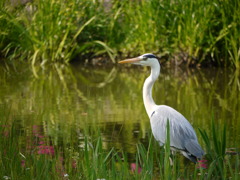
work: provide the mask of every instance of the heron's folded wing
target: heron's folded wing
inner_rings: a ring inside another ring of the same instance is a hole
[[[190,146],[191,142],[194,141],[198,142],[197,139],[195,132],[193,128],[190,123],[186,120],[184,116],[172,108],[168,106],[161,105],[155,110],[154,114],[150,118],[152,130],[154,136],[156,140],[162,143],[165,143],[166,133],[166,129],[167,121],[169,121],[170,129],[170,146],[174,147],[178,149],[186,149],[185,145],[185,141],[186,142],[190,141],[188,146]]]

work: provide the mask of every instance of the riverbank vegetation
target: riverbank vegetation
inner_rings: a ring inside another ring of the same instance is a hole
[[[163,69],[160,81],[154,86],[153,93],[158,104],[166,104],[177,109],[189,119],[197,134],[199,142],[206,153],[200,167],[190,162],[181,155],[172,156],[174,164],[170,167],[169,160],[169,149],[161,148],[153,138],[149,121],[142,103],[141,88],[148,70],[139,73],[139,69],[119,69],[114,66],[109,69],[105,67],[84,67],[80,64],[65,68],[60,72],[52,71],[52,66],[44,68],[39,74],[39,79],[34,78],[26,64],[22,62],[21,67],[12,67],[4,68],[0,65],[0,82],[1,86],[0,97],[0,178],[6,179],[117,179],[239,179],[240,160],[239,155],[239,129],[240,125],[239,116],[239,71],[217,68],[210,71],[206,68],[199,69],[195,68],[180,70],[179,68]],[[59,73],[65,75],[61,79]]]
[[[52,144],[51,139],[42,135],[40,126],[33,126],[30,132],[16,130],[18,124],[12,124],[12,126],[5,121],[9,117],[5,114],[1,118],[0,131],[3,137],[0,140],[1,144],[0,149],[0,168],[1,166],[0,176],[4,179],[145,179],[222,179],[240,179],[239,168],[240,168],[239,155],[234,152],[227,154],[226,149],[226,128],[222,129],[223,134],[217,133],[217,128],[212,122],[212,131],[209,135],[204,131],[200,131],[205,143],[204,149],[207,149],[204,159],[195,165],[189,161],[184,163],[183,159],[179,155],[171,156],[169,144],[165,148],[159,148],[158,143],[154,141],[151,134],[149,138],[149,144],[145,145],[141,143],[136,145],[137,151],[135,154],[135,160],[128,159],[128,154],[123,151],[112,148],[108,149],[104,149],[104,142],[101,138],[101,135],[91,135],[72,137],[79,140],[72,139],[70,144]],[[28,146],[22,146],[23,141],[27,142]],[[172,159],[173,165],[170,165],[170,156]],[[27,139],[21,139],[23,134]]]
[[[148,1],[144,0],[120,1],[115,0],[109,1],[69,0],[71,1],[54,0],[34,1],[23,4],[14,4],[6,0],[1,2],[0,7],[0,47],[2,59],[28,61],[34,65],[43,65],[47,63],[56,62],[68,63],[73,60],[83,61],[92,59],[94,57],[101,57],[115,63],[117,57],[124,57],[137,55],[148,52],[152,52],[174,64],[199,65],[230,66],[239,68],[240,48],[240,2],[237,0],[228,1],[210,0],[187,1],[175,0],[169,0],[165,1],[153,0]]]

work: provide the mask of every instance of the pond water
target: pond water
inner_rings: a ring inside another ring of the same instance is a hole
[[[142,86],[145,79],[149,74],[149,68],[124,66],[100,67],[88,66],[73,64],[69,67],[63,67],[59,66],[42,69],[36,69],[38,78],[34,77],[31,69],[24,65],[15,67],[10,65],[1,64],[0,69],[0,108],[1,122],[6,126],[13,127],[14,134],[21,137],[21,146],[27,151],[30,145],[29,137],[37,136],[40,144],[41,136],[49,140],[54,147],[61,148],[62,145],[78,143],[80,147],[84,141],[84,136],[102,135],[104,149],[110,149],[113,147],[117,149],[121,149],[131,154],[136,152],[136,144],[139,142],[148,143],[149,135],[151,133],[149,120],[145,111],[142,99]],[[174,108],[180,112],[188,119],[195,129],[198,135],[200,144],[204,143],[200,137],[198,128],[210,132],[210,126],[212,118],[214,123],[219,126],[219,131],[225,124],[227,129],[227,147],[239,147],[240,143],[240,91],[239,72],[227,69],[191,69],[169,68],[162,66],[161,75],[155,84],[153,90],[153,96],[157,104],[165,104]]]

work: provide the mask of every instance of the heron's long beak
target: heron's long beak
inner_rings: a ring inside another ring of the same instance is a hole
[[[120,61],[118,63],[122,64],[125,63],[135,63],[141,61],[141,59],[137,57],[138,58],[133,58]]]

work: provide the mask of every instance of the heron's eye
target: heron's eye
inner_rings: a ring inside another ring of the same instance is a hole
[[[145,62],[148,58],[147,57],[143,57],[143,59]]]

